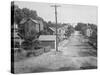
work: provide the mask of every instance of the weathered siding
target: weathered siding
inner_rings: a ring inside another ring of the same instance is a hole
[[[41,41],[41,45],[44,46],[50,46],[51,49],[55,49],[55,41]]]

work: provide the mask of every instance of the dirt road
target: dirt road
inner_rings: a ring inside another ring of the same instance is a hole
[[[59,50],[60,52],[50,51],[52,52],[44,53],[44,54],[37,57],[32,57],[28,59],[20,61],[21,62],[15,62],[15,73],[23,73],[27,72],[25,73],[34,72],[39,72],[52,71],[67,70],[72,70],[87,69],[93,69],[97,67],[97,58],[96,54],[97,54],[95,49],[86,42],[88,40],[86,39],[81,35],[80,36],[79,32],[75,31],[75,33],[71,35],[72,36],[68,39],[70,40],[65,40],[61,42],[59,46]]]

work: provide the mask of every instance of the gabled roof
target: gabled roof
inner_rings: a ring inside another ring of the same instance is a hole
[[[21,24],[23,24],[30,20],[35,23],[36,23],[37,25],[38,21],[31,18],[25,19],[25,18],[21,20],[20,23]]]
[[[30,18],[34,23],[38,23],[38,21],[31,18]]]

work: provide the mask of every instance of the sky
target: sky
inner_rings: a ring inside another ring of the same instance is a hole
[[[73,23],[71,24],[81,22],[86,23],[90,23],[97,24],[97,16],[98,16],[97,14],[98,10],[97,12],[97,7],[95,6],[76,5],[62,4],[57,4],[55,5],[59,5],[61,6],[57,8],[57,19],[59,23]],[[30,2],[19,1],[15,1],[15,4],[19,6],[19,8],[28,8],[32,10],[36,10],[38,15],[38,16],[42,17],[45,21],[48,21],[55,22],[55,14],[54,7],[52,7],[50,6],[55,4],[49,3],[44,3]]]

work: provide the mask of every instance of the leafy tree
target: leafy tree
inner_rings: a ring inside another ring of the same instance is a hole
[[[65,36],[68,37],[74,32],[74,29],[70,24],[65,32]]]
[[[79,23],[75,26],[75,30],[79,31],[83,30],[86,26],[87,25],[83,23]]]

